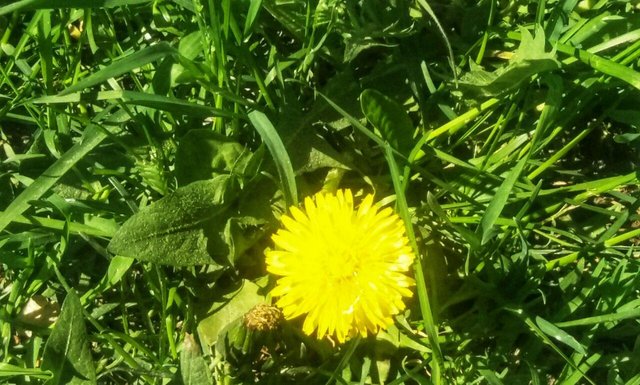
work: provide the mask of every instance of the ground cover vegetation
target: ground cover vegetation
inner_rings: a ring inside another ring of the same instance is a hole
[[[638,139],[640,135],[640,8],[637,0],[450,0],[236,0],[24,0],[0,3],[0,382],[63,384],[302,384],[640,384],[640,348]],[[303,318],[284,320],[269,292],[276,284],[264,265],[282,216],[317,192],[332,193],[349,188],[357,205],[369,194],[398,213],[414,255],[412,296],[386,330],[368,335],[318,339],[303,328]]]

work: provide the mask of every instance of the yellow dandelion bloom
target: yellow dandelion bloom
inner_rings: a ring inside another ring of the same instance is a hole
[[[367,195],[355,210],[351,190],[339,190],[336,194],[320,193],[305,199],[304,210],[294,207],[290,207],[290,215],[282,215],[282,227],[272,237],[276,247],[266,254],[267,271],[278,277],[275,288],[270,293],[277,298],[276,305],[281,308],[285,318],[292,319],[304,315],[303,331],[310,336],[315,332],[318,339],[325,337],[334,338],[341,343],[356,335],[366,336],[384,329],[393,323],[392,316],[406,308],[402,297],[411,297],[414,280],[405,274],[413,263],[414,255],[406,237],[404,224],[391,208],[380,208],[373,203],[373,195]]]

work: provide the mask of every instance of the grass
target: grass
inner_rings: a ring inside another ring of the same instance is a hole
[[[323,384],[640,384],[639,196],[637,166],[640,132],[640,10],[636,1],[404,1],[146,0],[64,1],[24,0],[0,5],[0,273],[1,383],[210,384],[214,383]],[[396,205],[417,254],[415,296],[388,331],[338,347],[302,334],[299,321],[283,322],[274,332],[248,330],[241,319],[256,305],[269,300],[263,253],[285,207],[320,190],[347,187]]]

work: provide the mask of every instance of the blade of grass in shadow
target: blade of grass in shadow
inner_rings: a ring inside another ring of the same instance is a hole
[[[372,140],[378,145],[383,148],[386,147],[384,140],[357,120],[355,117],[351,116],[348,112],[343,109],[322,93],[317,92],[334,110],[340,114],[356,129],[367,137]],[[406,161],[406,157],[395,149],[389,146],[394,154],[400,157]]]
[[[594,128],[599,126],[596,124],[591,124],[584,130],[583,130],[577,135],[566,145],[555,153],[539,166],[534,170],[527,175],[528,179],[533,180],[539,175],[552,166],[557,163],[557,161],[563,157],[581,141],[589,135]]]
[[[409,240],[416,257],[416,261],[414,267],[416,283],[416,288],[424,327],[431,342],[433,353],[431,365],[432,373],[432,380],[434,385],[441,385],[441,369],[443,366],[443,358],[438,340],[438,328],[435,323],[428,294],[421,255],[419,251],[406,199],[400,178],[400,172],[396,163],[391,146],[385,144],[384,146],[386,159],[390,170],[391,176],[396,194],[396,202],[399,215],[403,219]]]
[[[73,146],[70,150],[65,153],[17,197],[9,205],[0,215],[0,231],[4,230],[6,226],[21,215],[29,206],[29,201],[36,200],[43,196],[56,182],[80,160],[99,144],[107,137],[107,133],[92,123],[85,131],[82,140]],[[96,116],[96,120],[102,120],[110,111],[110,109],[106,109]],[[116,119],[125,115],[124,111],[120,110],[111,116]]]
[[[170,55],[177,54],[177,51],[167,43],[162,42],[148,47],[115,61],[111,64],[90,75],[86,78],[60,92],[59,95],[64,95],[83,90],[128,72],[132,70]]]
[[[350,341],[348,346],[345,351],[344,354],[335,370],[333,372],[328,380],[325,385],[329,385],[336,381],[340,379],[339,375],[343,372],[344,369],[348,364],[351,358],[355,352],[357,347],[360,345],[361,339],[360,337],[356,337],[354,340]],[[340,382],[344,382],[344,380]]]
[[[252,111],[248,116],[253,126],[257,130],[265,144],[269,150],[273,158],[281,180],[283,185],[283,189],[287,206],[293,206],[298,204],[297,190],[294,171],[290,159],[283,143],[275,128],[266,115],[259,111]]]
[[[442,37],[446,47],[448,55],[448,59],[452,72],[453,76],[457,81],[457,77],[456,64],[455,66],[453,51],[451,45],[444,29],[429,4],[426,0],[417,0],[420,5],[434,22],[437,28],[439,33]]]
[[[560,380],[559,384],[566,385],[573,385],[578,384],[583,377],[589,381],[585,374],[592,366],[602,358],[602,354],[598,353],[594,353],[583,361],[578,367],[578,370],[574,371],[566,380]],[[632,384],[632,382],[628,382],[625,384]]]
[[[586,376],[586,373],[579,367],[566,355],[562,351],[538,326],[529,316],[525,314],[523,310],[519,309],[513,309],[507,308],[506,310],[510,311],[524,322],[538,338],[551,348],[554,351],[565,360],[565,362],[575,370],[579,372],[582,377],[588,382],[593,385],[596,385],[593,380]]]

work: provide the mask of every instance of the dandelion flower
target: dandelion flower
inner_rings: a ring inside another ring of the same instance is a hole
[[[351,190],[339,190],[336,194],[320,193],[305,199],[304,210],[294,207],[290,207],[290,215],[282,215],[282,228],[272,236],[276,248],[268,252],[266,257],[267,271],[278,277],[271,294],[277,298],[276,305],[281,308],[286,320],[304,316],[303,332],[309,335],[315,334],[319,340],[326,336],[341,343],[357,335],[365,337],[387,327],[393,323],[392,316],[406,308],[402,297],[411,297],[414,280],[405,274],[410,268],[415,257],[405,234],[404,224],[391,208],[380,208],[373,204],[373,195],[367,195],[355,210]]]

